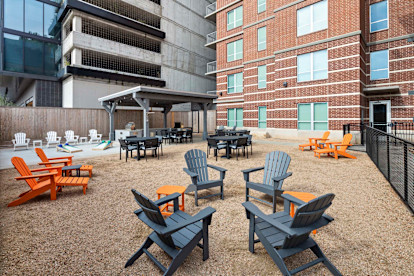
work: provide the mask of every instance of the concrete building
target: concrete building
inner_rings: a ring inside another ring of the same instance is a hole
[[[257,133],[268,133],[277,137],[311,137],[318,131],[330,130],[334,137],[342,136],[342,125],[349,123],[371,123],[376,127],[389,131],[386,123],[412,121],[414,116],[414,17],[414,3],[409,0],[371,0],[367,1],[353,0],[347,1],[325,0],[274,1],[264,0],[218,0],[207,12],[206,18],[216,22],[217,32],[206,46],[217,48],[217,62],[210,67],[207,75],[216,76],[217,84],[217,124],[247,128]]]
[[[204,0],[65,0],[60,6],[55,18],[55,26],[61,26],[61,57],[59,61],[59,69],[54,80],[61,82],[60,91],[55,92],[61,96],[60,106],[70,108],[102,108],[97,99],[101,97],[139,85],[152,86],[184,91],[205,92],[215,89],[215,78],[206,74],[206,64],[215,60],[215,50],[204,47],[206,35],[215,29],[215,23],[204,19],[204,8],[211,2]],[[16,102],[31,96],[32,86],[16,94]],[[37,76],[24,76],[30,78],[37,79]],[[27,2],[33,0],[18,0]],[[36,100],[33,105],[38,106]]]

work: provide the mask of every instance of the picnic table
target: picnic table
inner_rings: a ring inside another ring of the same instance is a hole
[[[241,137],[237,136],[212,136],[211,139],[215,139],[217,141],[221,141],[226,142],[226,156],[222,156],[222,158],[225,158],[229,159],[231,158],[229,154],[230,149],[229,147],[230,143],[239,139]]]

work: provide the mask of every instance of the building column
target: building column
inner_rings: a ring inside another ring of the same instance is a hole
[[[203,133],[202,138],[203,140],[207,140],[208,132],[207,127],[207,123],[208,105],[209,104],[205,103],[203,105]]]
[[[71,65],[82,65],[82,50],[80,49],[74,48],[71,53]]]
[[[82,32],[82,18],[78,16],[74,16],[72,20],[72,30],[78,32]]]
[[[172,106],[168,106],[166,107],[165,107],[163,112],[162,112],[164,116],[164,128],[167,128],[167,116],[170,111],[172,108]]]
[[[109,117],[109,123],[110,127],[109,136],[109,140],[114,141],[115,139],[114,120],[114,115],[117,105],[116,103],[107,103],[101,102],[101,104],[108,113]]]

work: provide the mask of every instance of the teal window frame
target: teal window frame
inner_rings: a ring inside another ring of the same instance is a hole
[[[227,30],[231,30],[238,27],[243,25],[243,5],[232,10],[227,13]]]
[[[298,112],[298,127],[297,125],[298,130],[306,130],[311,131],[324,130],[328,130],[329,126],[329,108],[327,102],[317,102],[313,103],[300,103],[297,108]],[[320,110],[321,107],[325,109]]]
[[[267,65],[261,65],[263,66],[258,66],[258,89],[263,89],[267,87]]]
[[[261,106],[259,107],[258,108],[258,128],[264,129],[267,128],[267,107],[265,106]]]
[[[234,41],[227,44],[227,61],[229,62],[241,59],[243,59],[243,39],[239,39],[239,40]]]
[[[267,29],[265,25],[264,27],[258,28],[257,33],[258,42],[257,40],[258,46],[258,51],[261,51],[266,49],[267,47]]]
[[[266,0],[258,0],[257,3],[257,5],[258,13],[262,13],[262,12],[266,11]]]
[[[228,127],[232,127],[235,125],[238,127],[243,127],[243,108],[229,108],[231,109],[227,109],[227,125]],[[230,117],[232,116],[233,118],[231,119]]]
[[[243,72],[240,73],[232,74],[231,74],[227,76],[227,92],[228,94],[237,93],[242,93],[243,91]]]

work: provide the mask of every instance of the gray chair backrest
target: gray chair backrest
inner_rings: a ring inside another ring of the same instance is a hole
[[[273,186],[273,182],[272,178],[283,175],[287,172],[291,159],[289,155],[287,153],[279,151],[273,151],[275,152],[271,152],[266,155],[266,161],[265,165],[264,172],[263,184]],[[282,187],[283,181],[279,181],[279,189]]]
[[[132,188],[132,192],[138,204],[142,209],[147,218],[152,222],[158,225],[163,226],[167,226],[167,225],[162,215],[158,206],[152,201],[142,194],[133,189]],[[157,233],[158,236],[163,242],[172,247],[175,247],[175,245],[171,237],[171,236],[160,235]]]
[[[187,166],[190,171],[198,174],[197,182],[201,182],[209,180],[207,164],[207,158],[206,153],[201,150],[197,149],[193,149],[187,152],[186,151],[185,157],[184,155],[187,165]]]
[[[215,139],[207,138],[208,146],[217,146],[217,140]]]
[[[319,197],[310,201],[309,202],[298,207],[296,211],[292,221],[289,227],[292,228],[300,228],[310,226],[321,218],[325,211],[330,207],[335,196],[335,195],[331,193]],[[305,234],[300,236],[290,237],[285,238],[283,248],[290,248],[295,247],[300,244],[307,240],[312,230],[309,230],[309,232]]]
[[[236,130],[237,126],[238,125],[234,125],[232,129],[234,132]]]
[[[239,146],[243,146],[247,145],[248,138],[246,137],[241,137],[236,140],[236,145]]]

